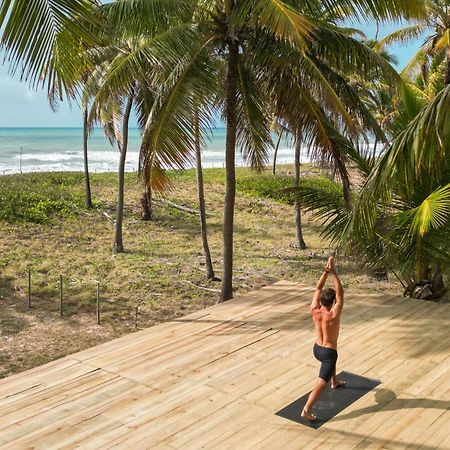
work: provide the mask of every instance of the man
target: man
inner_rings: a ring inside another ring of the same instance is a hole
[[[311,408],[317,401],[330,380],[332,389],[345,385],[345,382],[336,379],[337,344],[340,326],[340,319],[344,302],[342,285],[336,272],[334,262],[334,258],[330,257],[317,284],[312,303],[310,309],[317,336],[313,351],[315,358],[321,362],[319,378],[315,387],[312,391],[300,416],[313,421],[317,419],[311,412]],[[333,278],[334,289],[323,289],[329,273]]]

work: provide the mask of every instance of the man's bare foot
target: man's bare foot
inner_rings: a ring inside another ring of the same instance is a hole
[[[344,381],[339,381],[335,384],[332,383],[331,388],[334,389],[345,386],[346,384],[346,382]]]
[[[317,417],[304,409],[301,414],[301,417],[304,418],[305,418],[311,421],[314,421],[318,418]]]

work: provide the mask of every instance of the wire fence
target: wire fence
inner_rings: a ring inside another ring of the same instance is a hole
[[[71,293],[67,285],[69,277],[62,274],[52,279],[40,280],[39,287],[33,270],[29,268],[19,276],[16,280],[20,286],[18,290],[23,292],[23,301],[27,310],[35,310],[53,312],[57,311],[61,318],[71,316],[81,311],[81,304],[77,303],[74,311],[73,301],[69,302]],[[84,298],[88,298],[88,306],[89,312],[98,325],[102,325],[104,321],[104,309],[107,298],[103,295],[102,284],[99,280],[90,279],[83,281],[82,285],[84,288]],[[127,305],[130,315],[133,319],[134,324],[134,328],[138,328],[139,316],[141,310],[140,301],[133,305]],[[48,290],[49,286],[54,295],[49,295]],[[44,294],[47,300],[42,302]],[[57,291],[54,289],[57,284]],[[85,313],[85,309],[81,312]]]

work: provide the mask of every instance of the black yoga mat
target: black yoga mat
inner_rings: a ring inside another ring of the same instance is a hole
[[[309,393],[296,400],[276,413],[277,415],[296,422],[310,427],[316,429],[345,409],[347,407],[370,391],[382,382],[343,371],[337,375],[338,380],[346,381],[347,383],[344,387],[340,387],[336,389],[331,389],[331,384],[329,383],[318,401],[313,407],[311,412],[317,417],[317,420],[311,421],[301,418],[300,413],[306,403]]]

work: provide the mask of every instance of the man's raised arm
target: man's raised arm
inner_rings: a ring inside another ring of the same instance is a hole
[[[320,308],[320,303],[319,299],[320,293],[322,289],[325,284],[327,277],[327,276],[330,271],[327,265],[317,283],[315,291],[312,302],[310,308],[312,310]]]
[[[330,258],[331,262],[330,264],[329,262],[330,268],[330,272],[332,275],[334,288],[336,293],[336,300],[335,304],[332,309],[338,314],[342,311],[344,303],[344,293],[342,285],[340,280],[336,272],[335,266],[334,263],[334,259]]]

